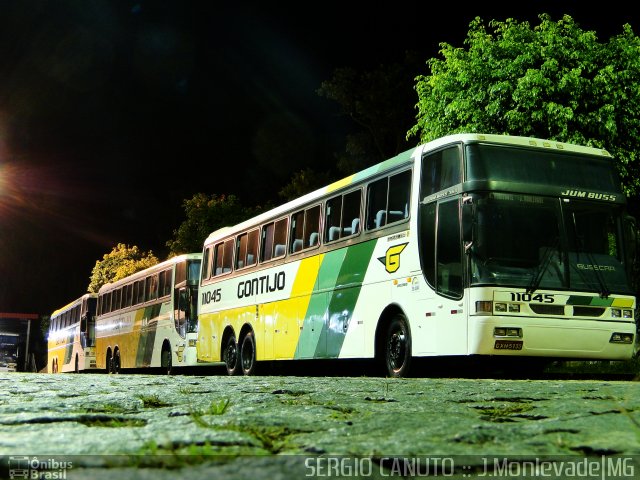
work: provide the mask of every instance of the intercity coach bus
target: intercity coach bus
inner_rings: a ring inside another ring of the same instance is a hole
[[[397,377],[408,375],[413,357],[494,355],[509,364],[515,356],[561,359],[629,359],[633,355],[636,330],[631,272],[636,253],[635,224],[625,211],[626,202],[612,157],[600,149],[532,138],[499,135],[459,134],[434,140],[234,226],[215,231],[205,240],[198,308],[197,355],[200,361],[225,362],[228,374],[252,374],[261,361],[301,359],[378,359],[384,375]]]
[[[96,369],[95,344],[95,322],[97,295],[92,293],[87,293],[63,307],[54,311],[50,318],[48,336],[48,356],[47,369],[48,373],[73,372],[77,373]]]
[[[111,373],[118,373],[123,369],[146,369],[151,367],[170,374],[177,367],[189,367],[197,364],[196,353],[196,332],[197,328],[196,299],[200,274],[201,252],[174,257],[112,283],[104,284],[98,292],[98,307],[96,325],[96,362],[99,369]]]

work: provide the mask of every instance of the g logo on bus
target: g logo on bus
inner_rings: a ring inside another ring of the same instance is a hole
[[[379,257],[378,260],[385,266],[385,270],[389,273],[394,273],[399,269],[400,265],[400,254],[406,247],[408,243],[396,245],[388,248],[384,257]]]

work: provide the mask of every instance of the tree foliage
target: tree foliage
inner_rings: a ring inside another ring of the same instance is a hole
[[[289,201],[327,185],[333,180],[330,172],[317,172],[310,168],[306,168],[294,173],[289,183],[282,188],[278,193],[279,197],[285,201]]]
[[[415,99],[414,82],[422,63],[415,52],[406,52],[404,61],[387,65],[380,65],[372,71],[361,71],[347,67],[334,70],[332,78],[323,82],[317,91],[319,95],[335,101],[340,105],[340,113],[354,123],[358,128],[356,132],[347,135],[345,152],[338,156],[337,168],[343,176],[356,172],[410,148],[405,133],[414,122],[414,111]]]
[[[197,193],[190,199],[184,200],[183,205],[185,210],[186,218],[178,228],[174,230],[172,239],[166,243],[171,255],[196,252],[202,251],[204,241],[210,233],[224,226],[231,225],[238,223],[260,212],[263,207],[244,207],[235,195],[222,195]]]
[[[110,252],[104,255],[102,260],[97,261],[92,271],[88,288],[89,292],[97,293],[101,286],[107,283],[114,282],[136,272],[157,264],[159,261],[152,251],[145,252],[141,252],[137,246],[130,246],[120,243]]]
[[[424,142],[447,134],[465,132],[508,134],[537,137],[604,148],[617,158],[621,175],[627,195],[640,192],[640,40],[628,25],[623,25],[621,34],[600,43],[595,32],[582,30],[572,17],[566,15],[556,23],[546,14],[540,14],[538,26],[510,19],[503,22],[493,20],[487,25],[478,17],[472,21],[465,42],[466,48],[456,48],[446,43],[440,44],[442,58],[433,58],[426,62],[432,74],[419,76],[415,81],[418,97],[416,123],[408,132],[408,137],[416,135]]]

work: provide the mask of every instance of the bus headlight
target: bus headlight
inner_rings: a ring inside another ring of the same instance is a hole
[[[522,338],[522,329],[515,327],[494,327],[494,337],[513,337]]]
[[[608,342],[612,343],[625,344],[629,344],[633,343],[634,335],[630,333],[626,333],[614,332],[611,336],[610,341]]]

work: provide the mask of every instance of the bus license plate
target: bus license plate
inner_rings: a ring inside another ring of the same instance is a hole
[[[495,343],[494,348],[498,350],[522,350],[523,345],[523,341],[501,340],[496,340]]]

